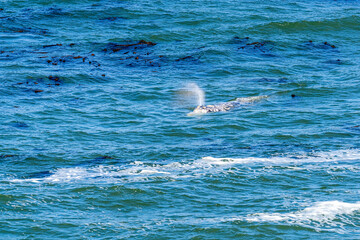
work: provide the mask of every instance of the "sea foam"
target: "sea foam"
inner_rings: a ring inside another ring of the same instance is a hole
[[[332,231],[340,233],[344,232],[344,225],[350,225],[355,226],[360,219],[359,215],[360,207],[360,202],[350,203],[334,200],[336,201],[330,201],[316,202],[311,206],[299,211],[286,213],[260,213],[248,215],[245,220],[249,222],[272,222],[283,223],[292,225],[296,225],[313,228],[318,231]]]
[[[283,156],[275,156],[267,158],[250,157],[240,158],[227,158],[205,157],[200,159],[166,164],[151,164],[137,161],[124,165],[101,165],[89,167],[77,167],[59,168],[51,171],[51,175],[41,178],[31,178],[13,179],[12,182],[66,182],[90,180],[93,181],[104,181],[112,183],[123,181],[145,181],[153,179],[166,178],[178,179],[185,178],[200,178],[205,175],[209,174],[213,175],[222,174],[233,172],[232,168],[251,167],[260,167],[282,166],[291,171],[302,170],[306,163],[307,169],[311,164],[326,163],[330,163],[330,168],[345,166],[345,170],[349,166],[347,162],[360,161],[360,150],[353,150],[348,150],[324,152],[315,152],[308,154],[303,154]],[[358,167],[351,165],[351,171],[359,171]]]
[[[323,202],[317,202],[312,206],[306,208],[300,211],[289,213],[260,213],[247,216],[245,220],[252,222],[264,222],[285,221],[298,222],[315,221],[321,223],[329,223],[342,215],[351,215],[360,210],[360,202],[353,203],[349,203],[338,201],[325,201]]]
[[[360,151],[356,149],[352,149],[350,150],[341,150],[325,152],[314,152],[303,154],[290,154],[286,156],[285,155],[281,156],[275,156],[267,158],[250,157],[244,158],[226,158],[206,157],[201,159],[203,160],[216,165],[242,164],[257,163],[289,164],[314,163],[328,162],[349,161],[360,160]]]

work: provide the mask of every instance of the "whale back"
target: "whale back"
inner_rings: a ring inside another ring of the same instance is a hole
[[[196,107],[193,111],[194,112],[189,113],[188,116],[191,116],[204,114],[214,112],[221,112],[228,111],[234,108],[242,105],[249,104],[256,102],[260,100],[269,97],[265,95],[263,96],[257,96],[251,97],[237,98],[233,101],[228,102],[215,105],[200,105]]]

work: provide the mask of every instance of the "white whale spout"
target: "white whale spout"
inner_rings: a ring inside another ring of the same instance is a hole
[[[197,102],[198,106],[201,106],[205,104],[205,94],[203,90],[195,83],[189,83],[188,82],[187,87],[189,91],[194,93],[195,94],[197,98]]]

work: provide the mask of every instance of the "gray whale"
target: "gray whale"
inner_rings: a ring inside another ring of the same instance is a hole
[[[191,116],[200,115],[213,112],[221,112],[228,111],[234,108],[242,106],[246,104],[250,104],[256,102],[260,100],[269,97],[265,95],[263,96],[256,96],[252,97],[236,98],[235,100],[227,102],[214,105],[202,105],[198,106],[191,112],[186,115]]]

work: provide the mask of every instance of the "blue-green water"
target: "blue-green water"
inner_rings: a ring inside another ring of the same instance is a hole
[[[1,0],[0,8],[0,239],[302,239],[360,239],[360,233],[360,126],[359,118],[360,50],[360,5],[358,1],[293,1],[289,0],[249,1],[43,1],[13,1]],[[189,81],[195,83],[206,91],[206,104],[222,103],[239,97],[269,95],[267,99],[229,111],[190,117],[186,115],[197,106],[186,101],[183,89]]]

